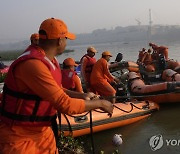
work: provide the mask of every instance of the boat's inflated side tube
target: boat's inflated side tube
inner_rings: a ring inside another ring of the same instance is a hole
[[[171,70],[178,69],[176,68],[180,66],[180,62],[175,61],[172,59],[171,59],[167,61],[167,68],[169,69],[173,69]]]
[[[113,70],[113,69],[117,70],[120,69],[118,70],[122,69],[126,69],[125,68],[129,70],[131,73],[131,71],[134,72],[138,72],[139,71],[139,67],[138,64],[134,63],[136,62],[128,61],[122,61],[124,62],[120,62],[114,63],[109,65],[109,68]]]
[[[150,85],[146,85],[139,75],[137,73],[133,72],[129,72],[128,77],[129,75],[129,79],[131,92],[139,94],[144,94],[153,93],[165,91],[172,91],[176,89],[176,87],[179,87],[180,82],[167,82],[161,83]]]
[[[180,81],[180,74],[175,71],[171,69],[167,69],[163,71],[162,75],[162,79],[166,81]]]
[[[155,66],[153,64],[149,64],[145,66],[146,71],[149,72],[155,72]]]
[[[128,63],[128,70],[131,72],[139,72],[139,65],[134,62],[130,61]]]

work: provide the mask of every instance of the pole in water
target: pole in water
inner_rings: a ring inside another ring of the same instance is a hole
[[[90,127],[91,141],[92,149],[92,153],[95,154],[94,140],[93,137],[93,129],[92,116],[92,111],[90,111]]]

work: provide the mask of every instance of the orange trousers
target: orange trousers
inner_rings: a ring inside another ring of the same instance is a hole
[[[107,82],[101,82],[91,85],[92,89],[98,93],[99,95],[104,96],[113,96],[116,92],[116,90]]]
[[[14,126],[10,127],[0,121],[0,154],[53,154],[58,153],[56,146],[54,135],[50,127],[30,127]]]

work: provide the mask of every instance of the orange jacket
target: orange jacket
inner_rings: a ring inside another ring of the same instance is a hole
[[[79,77],[78,77],[76,72],[68,69],[65,69],[61,71],[62,73],[62,86],[67,89],[79,92],[83,92],[81,82]]]
[[[158,53],[161,54],[163,54],[166,60],[168,60],[168,47],[162,46],[161,45],[158,49]]]
[[[38,108],[37,114],[40,115],[45,116],[45,111],[52,109],[61,111],[63,113],[71,114],[80,113],[84,112],[85,107],[84,100],[72,98],[65,94],[63,90],[59,84],[60,84],[60,80],[55,79],[47,65],[44,64],[40,59],[37,58],[33,59],[25,60],[19,63],[14,67],[12,67],[13,69],[14,78],[13,82],[15,83],[6,85],[12,89],[10,90],[16,90],[16,85],[18,88],[18,92],[25,93],[29,93],[28,92],[39,97],[43,100],[50,102],[46,104],[47,108],[39,109]],[[33,108],[33,104],[29,106],[22,102],[27,102],[27,101],[23,99],[19,99],[19,101],[18,102],[14,102],[10,101],[9,103],[13,104],[16,103],[21,106],[20,107],[20,108],[14,108],[14,112],[12,106],[8,105],[5,104],[6,111],[8,108],[8,111],[18,113],[22,113],[27,115],[31,114],[30,110]],[[49,62],[52,67],[51,69],[52,69],[59,66],[55,65],[55,60],[50,61],[46,56],[45,58],[45,54],[43,50],[39,48],[35,48],[34,50],[36,50],[36,54],[34,54],[34,57],[38,55],[38,54],[42,56],[49,61]],[[25,112],[24,110],[20,110],[21,108],[23,104],[23,109],[27,109],[29,111]],[[7,82],[9,77],[9,72],[6,80]],[[50,108],[48,108],[48,105],[49,105]],[[21,57],[22,59],[25,57]],[[25,54],[28,53],[27,51]],[[12,96],[11,99],[12,101]]]
[[[90,83],[90,75],[92,71],[92,69],[94,65],[96,62],[96,61],[95,57],[89,57],[87,54],[83,56],[80,61],[81,61],[81,72],[82,76],[85,81],[86,82]]]
[[[94,64],[93,69],[91,73],[90,82],[92,85],[100,82],[108,82],[106,81],[110,82],[114,81],[114,78],[109,71],[108,66],[108,62],[103,58],[100,59]]]
[[[147,65],[152,63],[152,55],[150,53],[146,52],[143,57],[142,60],[142,64],[143,62],[146,66]]]
[[[138,62],[142,62],[142,58],[144,57],[145,51],[139,51],[138,60]]]

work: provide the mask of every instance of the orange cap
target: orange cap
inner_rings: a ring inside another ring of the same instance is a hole
[[[38,41],[39,37],[39,34],[37,33],[35,33],[31,35],[30,40],[32,40],[37,39]]]
[[[104,51],[102,54],[102,56],[108,56],[112,57],[112,54],[108,51]]]
[[[53,18],[51,18],[44,20],[41,24],[39,29],[39,33],[42,29],[43,30],[47,33],[43,35],[44,34],[39,34],[39,37],[42,39],[52,39],[67,38],[73,40],[77,37],[73,34],[68,32],[68,30],[66,25],[62,20]]]
[[[97,53],[97,50],[93,47],[91,46],[87,48],[87,52],[90,51],[96,53]]]
[[[78,66],[78,64],[76,64],[73,58],[66,58],[63,62],[65,65],[70,66]]]

